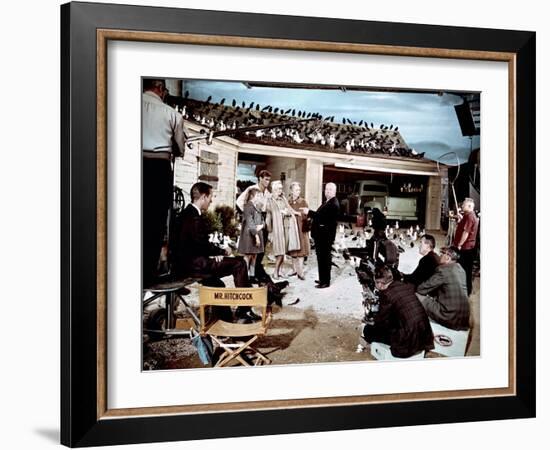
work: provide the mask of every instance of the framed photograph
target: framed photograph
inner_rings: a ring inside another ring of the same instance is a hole
[[[529,32],[85,3],[62,5],[62,317],[62,444],[73,447],[535,417],[535,277],[531,262],[535,239],[535,33]]]

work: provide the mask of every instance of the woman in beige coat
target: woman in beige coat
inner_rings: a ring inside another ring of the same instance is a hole
[[[308,256],[310,251],[309,232],[307,229],[307,216],[301,208],[308,208],[308,205],[306,201],[301,195],[301,187],[299,182],[292,182],[290,186],[290,191],[289,204],[294,211],[300,236],[300,249],[298,250],[289,251],[288,254],[292,257],[294,273],[290,275],[297,275],[299,279],[304,280],[304,257]]]
[[[266,207],[266,224],[269,234],[269,239],[272,244],[272,252],[276,259],[275,268],[273,276],[274,279],[282,278],[281,269],[285,255],[290,251],[300,250],[300,238],[296,218],[293,210],[282,193],[282,182],[276,181],[271,183],[272,196],[268,201]]]

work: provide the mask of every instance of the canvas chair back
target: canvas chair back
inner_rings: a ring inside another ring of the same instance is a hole
[[[254,307],[261,310],[261,324],[264,329],[266,327],[267,313],[267,287],[247,288],[221,288],[200,286],[199,291],[199,304],[201,328],[201,333],[204,333],[206,325],[205,314],[205,308],[209,306],[250,307]]]

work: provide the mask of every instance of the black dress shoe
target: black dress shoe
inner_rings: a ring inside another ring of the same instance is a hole
[[[320,289],[327,288],[331,285],[327,283],[323,283],[321,284],[317,284],[315,287]]]
[[[268,304],[272,304],[274,303],[279,306],[282,307],[282,298],[285,295],[277,292],[269,292],[268,295]]]
[[[239,316],[238,315],[239,319],[247,319],[253,321],[259,321],[262,319],[261,316],[260,316],[256,314],[251,310]]]
[[[316,285],[317,284],[321,284],[321,283],[319,280],[315,280]]]
[[[253,311],[248,311],[248,313],[246,315],[247,318],[255,322],[259,321],[257,320],[262,320],[262,317],[257,314]]]
[[[289,283],[289,282],[285,280],[285,281],[278,282],[274,283],[275,286],[279,291],[288,287]]]
[[[237,323],[240,324],[249,324],[253,323],[253,320],[249,318],[245,317],[240,317],[242,318],[237,319]]]

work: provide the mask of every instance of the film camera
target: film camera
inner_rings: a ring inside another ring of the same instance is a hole
[[[364,309],[364,314],[362,322],[368,325],[374,325],[374,317],[379,310],[379,300],[378,291],[375,286],[374,274],[375,274],[375,263],[369,259],[362,259],[357,267],[355,268],[358,279],[363,288],[362,293],[362,302]]]
[[[379,300],[378,291],[375,286],[375,272],[377,265],[382,264],[374,259],[374,250],[371,242],[367,241],[365,248],[350,248],[346,250],[350,259],[355,269],[358,280],[362,286],[362,303],[365,310],[362,322],[369,325],[373,325],[373,319],[379,308]]]
[[[347,255],[353,262],[358,280],[362,286],[362,294],[363,298],[362,303],[365,309],[365,313],[362,321],[368,325],[373,325],[374,317],[379,310],[379,292],[376,288],[375,283],[375,273],[377,268],[384,265],[390,268],[396,280],[401,279],[401,275],[397,269],[399,259],[397,249],[393,243],[386,239],[372,239],[365,242],[364,248],[350,248],[346,249]],[[380,257],[381,252],[384,258]]]

